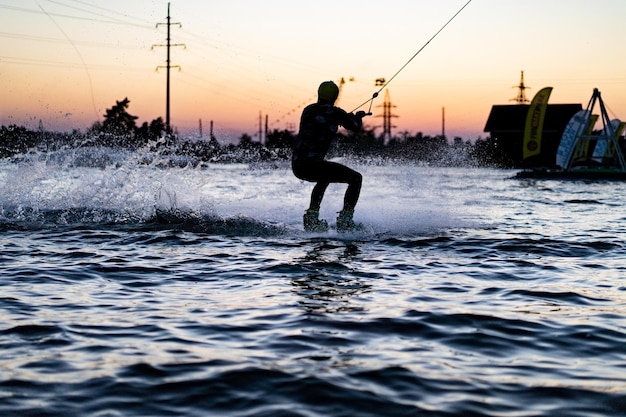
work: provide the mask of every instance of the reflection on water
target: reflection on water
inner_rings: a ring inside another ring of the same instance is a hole
[[[362,304],[354,304],[353,298],[367,292],[373,286],[367,282],[371,277],[367,279],[356,276],[350,265],[359,260],[360,251],[357,243],[334,241],[323,240],[309,242],[310,247],[304,257],[295,261],[302,269],[302,276],[294,275],[291,279],[295,292],[301,297],[300,304],[308,313],[321,315],[345,311],[360,311],[364,308]]]

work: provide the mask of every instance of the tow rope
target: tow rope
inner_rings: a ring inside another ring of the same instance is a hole
[[[470,4],[472,0],[468,0],[442,27],[406,62],[393,76],[386,81],[383,82],[379,90],[373,93],[372,97],[361,104],[352,111],[353,112],[357,110],[369,102],[370,103],[368,113],[371,114],[371,110],[373,101],[379,94],[383,90],[384,90],[393,79],[408,66],[411,61],[436,37]]]

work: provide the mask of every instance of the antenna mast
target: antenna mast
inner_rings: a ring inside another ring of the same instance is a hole
[[[175,25],[182,28],[182,23],[172,23],[170,13],[170,4],[168,1],[168,10],[167,21],[164,23],[156,23],[157,28],[162,25],[167,25],[167,35],[166,44],[153,45],[152,48],[157,47],[166,47],[167,51],[166,60],[166,66],[157,66],[157,70],[161,68],[166,68],[166,121],[165,125],[167,135],[171,134],[170,111],[170,68],[178,68],[180,72],[181,67],[177,65],[173,66],[171,65],[170,52],[171,47],[181,46],[186,48],[186,44],[171,44],[171,26]]]

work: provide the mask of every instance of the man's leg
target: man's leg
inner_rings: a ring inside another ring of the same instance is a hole
[[[362,175],[359,173],[343,165],[331,162],[327,162],[325,173],[327,179],[331,182],[345,183],[349,184],[344,196],[344,205],[342,210],[337,217],[337,230],[341,232],[360,230],[361,226],[354,223],[353,219],[354,209],[358,201],[362,184]]]
[[[352,172],[344,198],[344,204],[343,211],[353,211],[358,201],[362,184],[362,175],[355,171],[351,170]]]
[[[307,176],[302,177],[310,181],[315,181],[316,183],[312,192],[311,197],[310,209],[319,210],[325,191],[330,183],[347,183],[348,187],[344,196],[344,210],[354,210],[359,198],[362,185],[362,175],[354,170],[338,163],[326,161],[322,161],[308,168]]]
[[[320,177],[328,183],[345,183],[349,185],[344,196],[344,210],[348,210],[353,211],[358,201],[362,184],[362,175],[354,170],[338,163],[325,161],[322,167]]]
[[[324,194],[326,189],[329,184],[328,182],[318,182],[314,187],[311,196],[310,208],[304,213],[303,220],[305,231],[310,232],[324,232],[328,230],[328,223],[324,220],[319,220],[319,211]]]
[[[319,181],[321,182],[317,182],[312,191],[311,195],[311,199],[310,203],[309,210],[319,211],[325,192],[330,182]]]

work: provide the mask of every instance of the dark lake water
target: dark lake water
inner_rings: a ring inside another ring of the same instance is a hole
[[[286,167],[213,164],[206,168],[161,168],[128,162],[94,168],[46,160],[0,162],[0,415],[13,416],[626,416],[626,184],[617,182],[578,182],[514,179],[515,170],[437,168],[409,165],[355,166],[364,174],[364,187],[355,218],[364,223],[367,231],[355,234],[305,234],[301,224],[311,186],[294,178]],[[320,214],[332,224],[340,208],[344,186],[330,186]]]

